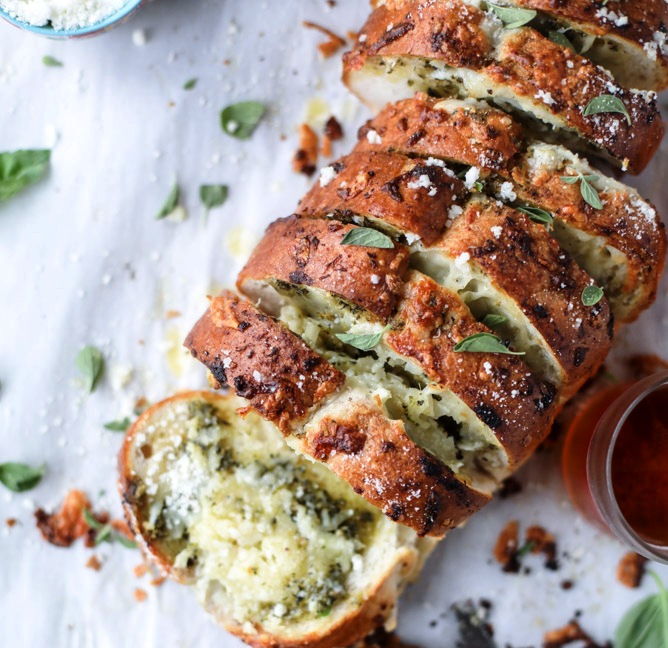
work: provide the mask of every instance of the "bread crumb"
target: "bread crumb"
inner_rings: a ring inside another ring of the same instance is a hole
[[[626,587],[631,588],[638,588],[642,581],[645,571],[645,566],[647,562],[646,558],[634,552],[627,552],[621,559],[617,566],[616,575],[619,582]]]
[[[142,563],[138,565],[137,565],[133,568],[133,572],[136,578],[141,578],[148,573],[149,569],[148,565],[146,563]]]
[[[137,602],[145,602],[148,596],[146,592],[146,591],[140,588],[136,588],[134,591],[134,596]]]
[[[85,564],[86,567],[94,570],[99,572],[102,566],[102,562],[97,555],[93,554],[88,560]]]
[[[323,58],[328,58],[332,56],[341,48],[346,45],[346,40],[325,27],[310,21],[303,21],[302,25],[307,28],[316,30],[322,33],[328,37],[329,39],[317,45],[317,47]]]
[[[318,136],[308,124],[304,123],[299,126],[299,147],[293,158],[293,170],[297,173],[301,173],[311,177],[316,170],[318,155]]]

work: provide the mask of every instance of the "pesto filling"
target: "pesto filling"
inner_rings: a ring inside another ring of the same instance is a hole
[[[354,571],[362,570],[368,546],[379,533],[384,522],[382,515],[325,468],[294,455],[273,426],[252,415],[243,420],[235,418],[234,443],[226,442],[231,426],[212,405],[203,400],[180,403],[171,408],[169,416],[153,425],[150,448],[143,447],[145,476],[138,497],[144,512],[143,534],[173,551],[175,568],[194,570],[197,591],[206,604],[229,609],[237,623],[256,622],[268,628],[286,623],[307,622],[329,616],[349,595]]]

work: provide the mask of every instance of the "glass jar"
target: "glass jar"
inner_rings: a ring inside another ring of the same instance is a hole
[[[668,430],[668,372],[664,371],[632,384],[615,385],[596,394],[578,414],[570,425],[563,450],[563,477],[569,496],[578,510],[588,519],[613,535],[642,555],[653,560],[668,563],[668,537],[664,541],[650,538],[633,527],[620,508],[619,496],[624,485],[620,483],[615,484],[620,458],[615,452],[628,452],[627,439],[621,445],[619,440],[623,430],[625,435],[632,433],[624,425],[633,421],[638,422],[643,410],[651,402],[655,405],[659,403],[661,420],[665,422]],[[668,512],[660,505],[667,500],[663,497],[658,504],[655,499],[659,488],[668,489],[668,457],[664,457],[665,472],[655,485],[657,491],[645,494],[646,500],[638,503],[645,505],[657,506],[656,515],[663,516],[668,525]],[[645,435],[645,439],[633,439],[639,442],[647,441],[648,430],[636,430],[636,434]],[[668,449],[668,438],[660,445],[664,452]],[[661,461],[661,456],[657,455],[654,460]]]

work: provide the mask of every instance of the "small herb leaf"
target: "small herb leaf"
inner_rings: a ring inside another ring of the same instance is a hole
[[[394,248],[394,242],[386,235],[371,228],[357,227],[347,232],[341,241],[341,245],[347,245],[368,247],[388,249]]]
[[[586,306],[594,306],[603,298],[604,294],[603,290],[597,286],[591,285],[584,288],[581,297],[582,303]]]
[[[384,328],[383,330],[377,333],[369,334],[354,334],[346,333],[336,334],[336,337],[341,341],[352,346],[357,349],[364,351],[368,351],[374,349],[380,341],[387,328]]]
[[[533,550],[535,546],[535,542],[530,540],[525,543],[522,547],[518,549],[515,555],[518,559],[523,557],[529,553]]]
[[[97,531],[95,536],[95,540],[94,545],[96,546],[100,544],[105,541],[112,542],[112,532],[113,528],[110,524],[106,524]]]
[[[0,465],[0,482],[11,491],[16,492],[23,492],[31,489],[38,485],[44,474],[45,470],[44,466],[35,468],[23,463],[7,462]]]
[[[198,78],[192,78],[188,80],[183,84],[183,89],[187,91],[193,90],[196,86],[198,82]]]
[[[176,180],[175,180],[171,189],[163,205],[157,214],[155,219],[160,220],[165,218],[174,212],[178,205],[180,196],[180,189]]]
[[[490,3],[486,4],[492,12],[501,20],[507,29],[512,29],[520,27],[532,21],[537,15],[537,11],[532,10],[501,6]]]
[[[498,314],[490,313],[485,316],[482,321],[483,324],[491,328],[502,325],[507,322],[507,318],[505,316]]]
[[[581,194],[586,203],[598,210],[602,209],[603,205],[601,201],[598,193],[585,177],[582,175],[580,188],[581,190]]]
[[[77,356],[76,361],[76,366],[82,374],[84,379],[86,391],[91,394],[95,389],[104,370],[104,359],[101,352],[94,347],[88,345],[81,350]]]
[[[498,336],[486,332],[482,332],[470,336],[462,340],[455,345],[454,350],[456,352],[493,353],[497,353],[511,355],[524,355],[524,352],[516,352],[512,351],[506,347]]]
[[[86,523],[91,529],[98,530],[104,526],[94,518],[90,510],[84,507],[83,512],[83,516]]]
[[[250,138],[266,111],[266,107],[262,103],[251,101],[246,101],[231,105],[222,110],[221,115],[221,125],[224,132],[233,137],[244,140]]]
[[[551,213],[538,207],[523,206],[519,206],[515,208],[529,217],[533,221],[548,226],[552,226],[554,220]]]
[[[574,176],[561,176],[560,178],[564,183],[569,184],[575,184],[580,180],[580,176],[576,175]]]
[[[207,211],[213,208],[221,206],[226,202],[228,196],[229,190],[228,186],[224,185],[202,185],[200,188],[200,197],[202,204],[206,207]]]
[[[126,417],[123,419],[109,422],[104,424],[104,428],[111,431],[122,432],[126,432],[131,423],[130,417]]]
[[[668,592],[655,574],[650,572],[659,585],[659,593],[645,598],[631,608],[622,619],[615,631],[615,648],[651,648],[668,645]]]
[[[603,94],[591,100],[587,105],[583,113],[584,116],[589,116],[601,113],[619,113],[624,115],[629,125],[632,125],[631,117],[625,104],[619,97],[607,94]]]
[[[37,182],[43,177],[48,167],[50,159],[50,150],[21,150],[20,151],[0,153],[0,202],[7,200],[28,186]]]
[[[118,542],[123,546],[130,549],[137,549],[137,543],[131,540],[121,533],[113,533],[113,539]]]
[[[59,60],[51,56],[47,55],[45,55],[42,60],[42,61],[45,66],[52,67],[63,67],[63,63]]]
[[[576,51],[574,45],[564,33],[557,31],[548,31],[548,39],[557,44],[567,48],[575,52]]]

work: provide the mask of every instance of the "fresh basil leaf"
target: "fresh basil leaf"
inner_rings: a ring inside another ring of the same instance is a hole
[[[45,472],[45,466],[35,468],[23,463],[7,462],[0,465],[0,482],[11,491],[16,492],[23,492],[31,489],[38,485],[42,478]]]
[[[336,334],[336,337],[341,341],[352,346],[357,349],[364,351],[369,351],[376,347],[380,341],[387,328],[386,328],[379,332],[371,334],[352,334],[348,333]]]
[[[573,44],[564,33],[557,31],[548,31],[548,39],[557,44],[576,52],[575,48]]]
[[[123,419],[109,422],[104,424],[104,428],[111,431],[122,432],[126,432],[131,423],[130,417],[126,417]]]
[[[95,519],[91,512],[88,508],[83,508],[83,516],[86,523],[91,529],[97,530],[102,529],[103,525]]]
[[[341,241],[341,245],[347,245],[388,249],[394,248],[394,242],[386,235],[371,228],[357,227],[350,230],[346,233]]]
[[[45,55],[42,60],[42,61],[45,66],[52,67],[63,67],[63,63],[59,60],[51,56],[47,55]]]
[[[580,186],[581,194],[586,203],[598,210],[602,209],[603,205],[597,191],[588,181],[585,176],[582,176]]]
[[[200,188],[200,197],[202,204],[206,207],[207,211],[213,208],[221,206],[226,202],[228,196],[229,190],[228,186],[224,185],[202,185]]]
[[[193,90],[196,86],[198,82],[198,78],[192,78],[188,80],[183,84],[183,89],[187,91]]]
[[[50,161],[51,150],[18,150],[20,151],[0,153],[0,202],[7,200],[28,186],[37,182],[44,176]]]
[[[503,22],[505,28],[512,29],[520,27],[532,21],[537,15],[537,11],[533,10],[510,7],[499,6],[488,2],[487,5],[490,10]]]
[[[538,207],[522,206],[517,206],[516,209],[529,217],[532,221],[549,226],[553,225],[553,217],[551,213]]]
[[[588,116],[601,113],[619,113],[624,115],[629,125],[632,125],[631,117],[623,101],[617,96],[607,94],[603,94],[591,100],[585,108],[583,115]]]
[[[498,336],[486,332],[482,332],[470,336],[459,342],[455,345],[454,350],[456,352],[493,353],[497,353],[511,355],[525,355],[525,352],[516,352],[512,351],[506,347]]]
[[[180,189],[176,180],[175,180],[171,189],[163,205],[157,214],[155,219],[159,220],[163,219],[173,213],[178,206],[180,195]]]
[[[115,532],[112,535],[113,540],[118,542],[123,546],[129,549],[136,549],[137,545],[135,541],[131,540],[121,533]]]
[[[586,306],[594,306],[603,298],[604,294],[603,290],[597,286],[591,285],[584,288],[582,292],[581,297],[582,303]]]
[[[262,103],[251,101],[244,101],[229,106],[222,110],[221,115],[221,125],[225,133],[238,139],[249,139],[260,121],[266,112],[266,108]]]
[[[483,324],[491,328],[502,325],[508,321],[506,317],[502,315],[498,314],[490,313],[485,316],[482,321]]]
[[[76,366],[82,374],[84,379],[85,387],[88,393],[92,393],[95,389],[102,375],[104,368],[104,359],[102,353],[94,347],[87,345],[78,354],[76,360]]]
[[[615,631],[615,648],[653,648],[661,646],[668,646],[668,593],[656,574],[650,572],[657,582],[659,587],[659,593],[645,598],[632,607],[621,620]]]

